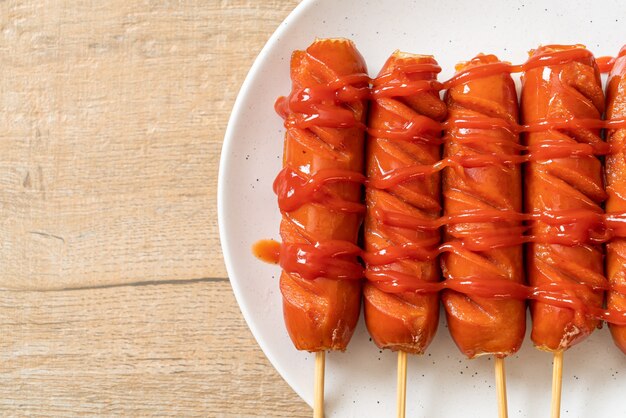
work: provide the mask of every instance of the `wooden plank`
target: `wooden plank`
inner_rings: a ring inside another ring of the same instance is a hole
[[[243,1],[144,1],[70,2],[47,0],[0,2],[0,127],[0,243],[0,289],[59,289],[158,280],[182,280],[206,277],[226,277],[220,251],[216,219],[216,185],[218,160],[226,122],[236,93],[255,56],[276,26],[296,4],[296,0]]]
[[[147,416],[276,417],[308,417],[311,411],[275,372],[256,344],[242,318],[227,281],[199,281],[186,283],[115,287],[67,291],[27,292],[0,291],[0,411],[7,415],[74,416]]]

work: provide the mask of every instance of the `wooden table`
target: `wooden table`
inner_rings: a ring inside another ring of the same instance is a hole
[[[250,334],[232,294],[221,256],[216,217],[216,178],[223,135],[232,104],[251,63],[277,25],[296,5],[298,0],[110,1],[0,0],[0,415],[33,415],[281,417],[309,417],[310,410],[275,372]]]

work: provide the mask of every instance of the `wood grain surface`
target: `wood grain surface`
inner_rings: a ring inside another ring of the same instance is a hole
[[[311,411],[274,371],[250,334],[233,297],[221,256],[216,217],[217,169],[224,131],[236,94],[254,58],[279,23],[296,5],[298,0],[168,1],[22,1],[0,0],[0,416],[133,416],[306,417]]]

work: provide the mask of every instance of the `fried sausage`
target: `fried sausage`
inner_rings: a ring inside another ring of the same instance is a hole
[[[427,128],[430,122],[444,120],[447,110],[434,83],[439,68],[433,57],[396,52],[387,60],[375,82],[368,124],[371,135],[367,139],[366,171],[369,179],[380,178],[395,170],[420,165],[431,165],[440,159],[441,130]],[[378,347],[420,354],[424,352],[436,332],[439,315],[439,299],[437,293],[421,294],[411,289],[412,283],[440,281],[440,272],[436,257],[402,257],[387,263],[367,263],[364,291],[364,309],[367,328]],[[440,174],[433,173],[422,177],[401,182],[388,188],[375,187],[371,181],[366,190],[367,213],[364,230],[364,247],[367,254],[384,253],[392,248],[411,246],[415,249],[429,251],[437,246],[441,235],[437,228],[424,229],[385,224],[380,214],[397,213],[430,222],[440,217]],[[393,274],[408,278],[408,288],[390,292],[380,286],[381,281],[394,286]],[[410,132],[412,127],[414,133],[391,135],[387,132]]]
[[[505,122],[504,126],[518,126],[518,104],[515,86],[509,72],[478,77],[450,88],[446,93],[449,127],[444,136],[444,156],[456,158],[479,155],[519,155],[519,136],[514,129],[460,128],[454,125],[455,120],[497,118]],[[444,214],[449,217],[480,211],[500,211],[514,215],[511,219],[501,219],[490,222],[450,222],[445,229],[445,242],[456,242],[472,237],[484,237],[495,234],[521,235],[520,222],[516,216],[521,211],[522,199],[521,169],[519,164],[487,164],[477,167],[450,166],[443,173]],[[478,297],[444,289],[442,296],[450,332],[459,349],[469,358],[486,354],[502,356],[510,355],[519,349],[525,335],[526,302],[522,300]],[[488,248],[483,251],[473,251],[464,246],[442,255],[442,270],[446,280],[495,279],[524,283],[523,249],[519,240],[514,245]],[[494,55],[481,55],[456,67],[459,72],[483,65],[501,62]]]
[[[531,51],[531,59],[544,55],[542,64],[526,70],[522,77],[523,84],[521,100],[522,121],[526,124],[555,120],[601,120],[604,108],[604,100],[599,71],[592,54],[581,46],[550,45]],[[606,281],[603,275],[603,252],[601,244],[586,242],[569,245],[555,242],[554,238],[566,225],[556,226],[537,220],[532,223],[530,231],[535,240],[527,246],[527,274],[530,285],[543,289],[558,288],[568,297],[579,301],[584,305],[601,308],[603,304],[603,287]],[[565,158],[555,158],[529,162],[525,174],[525,207],[528,214],[552,214],[565,211],[585,211],[602,214],[601,204],[607,198],[603,186],[601,161],[594,154]],[[562,351],[581,341],[600,325],[600,321],[581,310],[535,300],[530,303],[533,324],[531,337],[536,347],[548,351]],[[527,133],[525,137],[527,147],[535,147],[548,143],[595,145],[602,142],[599,129],[572,126],[568,128],[550,129]],[[559,59],[549,59],[550,55]]]
[[[282,214],[280,230],[282,241],[280,260],[283,270],[280,280],[285,324],[296,349],[310,351],[333,350],[345,350],[352,335],[360,313],[362,269],[357,259],[359,251],[356,245],[363,216],[362,191],[364,156],[364,133],[369,85],[364,61],[352,42],[344,39],[318,39],[304,51],[294,51],[291,61],[292,92],[289,97],[278,99],[276,109],[285,119],[286,133],[284,147],[283,170],[275,182]]]

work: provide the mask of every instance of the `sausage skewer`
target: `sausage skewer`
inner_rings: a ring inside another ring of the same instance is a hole
[[[364,243],[367,281],[364,286],[365,319],[368,330],[378,347],[398,351],[398,417],[404,417],[406,397],[406,353],[422,354],[433,338],[438,324],[439,302],[437,294],[420,294],[410,287],[420,282],[437,282],[441,278],[436,257],[416,257],[410,250],[400,257],[385,259],[387,252],[407,249],[427,251],[436,248],[440,240],[438,228],[416,228],[409,226],[386,224],[385,217],[391,213],[407,214],[428,221],[436,220],[440,214],[440,175],[436,173],[387,187],[382,186],[375,181],[394,170],[435,163],[440,159],[441,131],[439,124],[445,118],[446,108],[440,97],[436,76],[440,68],[432,56],[416,55],[396,51],[384,65],[378,77],[373,82],[372,99],[368,123],[369,136],[367,142],[366,171],[370,180],[366,189],[366,212],[364,235]],[[406,279],[407,289],[397,289],[395,279],[399,274]]]
[[[452,166],[445,169],[443,179],[444,211],[446,216],[452,218],[470,213],[491,212],[497,211],[501,219],[488,222],[450,222],[445,229],[445,246],[451,247],[442,255],[442,270],[447,281],[471,280],[475,278],[483,280],[504,280],[522,284],[524,280],[522,248],[520,240],[514,241],[515,234],[521,235],[519,216],[522,195],[520,166],[514,163],[493,163],[474,167]],[[461,160],[466,157],[519,155],[519,136],[514,129],[506,129],[518,125],[518,106],[515,84],[503,65],[502,72],[473,77],[467,81],[455,84],[446,92],[446,103],[448,107],[447,129],[444,138],[444,156]],[[496,356],[495,371],[499,416],[507,417],[506,385],[504,369],[504,357],[516,352],[521,345],[525,331],[526,302],[522,300],[479,297],[450,290],[443,290],[442,297],[451,334],[459,349],[469,358],[488,354]],[[501,64],[495,56],[482,54],[469,61],[458,65],[456,70],[460,73]],[[466,245],[473,240],[510,235],[510,242],[484,246],[478,250],[476,246]],[[503,128],[497,129],[481,125],[480,120],[500,121]],[[469,129],[458,122],[473,119],[475,127]]]
[[[571,46],[550,45],[531,51],[531,57],[543,55],[543,65],[528,69],[523,75],[522,102],[522,116],[524,123],[555,120],[583,120],[600,121],[604,108],[604,100],[599,71],[592,54],[581,45]],[[603,275],[603,256],[601,244],[588,241],[569,245],[559,241],[559,234],[568,229],[568,225],[551,225],[536,219],[531,225],[531,234],[536,238],[527,248],[527,273],[531,286],[561,289],[570,299],[580,302],[582,306],[601,308],[606,280]],[[530,161],[526,168],[526,210],[529,214],[542,213],[552,214],[565,211],[585,211],[602,215],[601,205],[607,196],[603,188],[601,161],[592,154],[566,158],[553,158],[542,161]],[[552,418],[560,416],[560,401],[562,366],[562,352],[585,338],[601,324],[598,319],[578,309],[557,306],[540,301],[530,301],[533,324],[531,337],[536,348],[554,353]],[[579,125],[527,133],[525,137],[529,147],[558,143],[567,146],[586,144],[596,147],[602,144],[599,128]]]
[[[361,251],[356,245],[365,207],[361,204],[363,176],[364,136],[369,82],[364,61],[352,42],[344,39],[317,39],[304,51],[294,51],[291,60],[292,90],[290,96],[277,99],[276,110],[285,120],[286,131],[284,147],[283,169],[274,182],[282,217],[280,229],[282,241],[279,260],[283,270],[280,279],[285,325],[296,348],[316,353],[314,404],[314,417],[323,417],[323,398],[325,350],[344,351],[352,335],[360,313],[362,268],[357,258]]]

